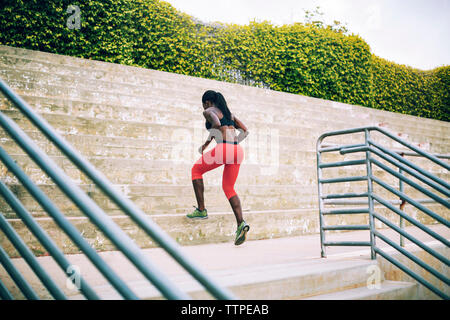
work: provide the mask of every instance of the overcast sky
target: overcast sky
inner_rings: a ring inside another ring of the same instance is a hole
[[[244,25],[253,20],[259,21],[268,20],[275,24],[287,24],[304,21],[304,9],[311,10],[318,6],[324,14],[325,21],[331,23],[334,19],[344,23],[351,33],[358,34],[370,45],[372,52],[378,56],[400,64],[404,64],[424,70],[428,70],[443,65],[450,65],[450,0],[166,0],[179,10],[206,22],[212,22],[216,21],[240,24]]]

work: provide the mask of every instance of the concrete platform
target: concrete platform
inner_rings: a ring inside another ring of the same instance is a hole
[[[368,289],[367,284],[370,274],[370,267],[384,265],[379,261],[370,259],[369,248],[334,247],[327,250],[328,258],[324,259],[320,258],[320,236],[313,235],[254,241],[249,241],[238,247],[234,246],[230,238],[230,243],[210,244],[183,247],[183,251],[220,284],[228,288],[240,299],[353,299],[416,299],[423,298],[436,299],[430,292],[423,296],[418,296],[418,285],[412,281],[406,281],[385,264],[381,270],[381,285],[379,289]],[[189,293],[193,299],[211,299],[210,295],[180,267],[161,248],[143,249],[146,256],[183,290]],[[124,257],[120,252],[113,251],[99,253],[130,286],[141,299],[161,299],[161,296]],[[117,299],[121,298],[103,278],[83,255],[68,255],[69,260],[80,269],[82,275],[85,279],[103,299]],[[41,263],[71,299],[84,299],[79,293],[66,287],[66,278],[50,257],[38,257]],[[30,282],[44,299],[52,299],[47,292],[30,272],[22,259],[14,259],[15,265],[24,272]],[[408,226],[407,231],[437,250],[444,249],[445,255],[450,256],[448,249],[437,245],[433,239],[414,228]],[[333,240],[350,241],[365,240],[366,233],[360,231],[335,234]],[[430,229],[450,239],[450,230],[440,225],[430,226]],[[5,283],[17,297],[21,297],[20,291],[7,279]],[[383,230],[384,234],[394,240],[398,235],[390,230]],[[449,275],[448,268],[435,263],[434,267]],[[379,241],[379,245],[388,252],[396,253]],[[407,249],[414,251],[416,247],[406,241]],[[4,270],[0,268],[2,280],[7,278]]]

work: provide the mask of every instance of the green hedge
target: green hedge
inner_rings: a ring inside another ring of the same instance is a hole
[[[7,45],[122,64],[138,66],[189,75],[233,82],[237,81],[282,91],[419,116],[449,121],[450,81],[449,66],[429,71],[422,71],[393,63],[372,55],[369,45],[358,36],[348,34],[342,29],[315,23],[275,26],[268,22],[253,22],[245,26],[230,24],[204,24],[187,15],[177,11],[168,3],[156,0],[95,0],[81,1],[3,0],[3,6],[0,12],[0,43]],[[66,24],[70,14],[65,11],[71,5],[79,6],[81,13],[81,29],[69,29]]]
[[[384,110],[449,121],[450,112],[449,109],[450,67],[443,67],[430,71],[423,71],[390,62],[373,55],[372,71],[373,69],[373,93],[375,100],[374,107]]]

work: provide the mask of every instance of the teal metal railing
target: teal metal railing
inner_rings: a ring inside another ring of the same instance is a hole
[[[105,235],[154,286],[168,299],[191,299],[183,292],[156,267],[126,233],[116,225],[113,221],[79,186],[75,184],[55,162],[36,145],[17,124],[0,111],[0,125],[11,137],[52,180],[60,189]],[[181,247],[132,202],[115,189],[105,176],[96,169],[73,148],[39,115],[4,82],[0,78],[0,90],[7,99],[13,103],[31,123],[43,133],[50,142],[54,145],[84,173],[92,180],[95,185],[142,229],[150,237],[201,284],[213,297],[224,300],[235,299],[232,293],[220,286],[189,258],[182,251]],[[78,247],[124,299],[139,299],[136,295],[87,242],[80,233],[59,210],[39,187],[31,180],[1,146],[0,149],[0,159],[8,170],[9,170],[63,231]],[[67,275],[74,283],[77,277],[70,277],[71,264],[54,242],[36,221],[2,180],[0,186],[0,194]],[[0,228],[31,268],[52,296],[56,299],[67,299],[63,292],[40,265],[32,253],[4,216],[0,212]],[[38,299],[37,295],[11,262],[5,251],[0,246],[0,262],[27,299]],[[88,299],[99,299],[99,296],[80,275],[78,279],[80,292]],[[0,281],[0,298],[5,299],[13,298],[2,281]]]
[[[445,299],[449,299],[449,295],[390,255],[377,244],[376,239],[378,238],[433,275],[446,286],[450,286],[450,279],[446,276],[412,254],[404,248],[404,237],[418,246],[448,267],[450,263],[449,259],[404,230],[404,221],[407,221],[447,247],[450,243],[447,239],[416,219],[406,214],[403,209],[405,204],[409,204],[448,229],[450,225],[449,221],[429,208],[425,204],[432,203],[445,211],[450,208],[450,184],[443,179],[408,160],[404,156],[417,156],[430,161],[445,175],[449,173],[450,166],[443,159],[449,159],[450,155],[434,155],[426,152],[399,138],[385,129],[378,127],[365,127],[324,133],[317,141],[317,165],[321,251],[322,257],[326,257],[326,248],[333,246],[365,246],[371,248],[371,258],[376,259],[377,253],[436,294]],[[327,241],[326,231],[350,231],[353,230],[368,230],[370,235],[365,241],[353,241],[339,242]],[[368,223],[361,225],[326,225],[326,216],[346,216],[354,214],[366,214]],[[324,170],[330,168],[341,168],[349,167],[355,170],[358,165],[363,166],[365,174],[356,176],[338,177],[324,179]],[[324,139],[339,136],[354,140],[358,134],[364,135],[362,143],[342,145],[324,143]],[[340,191],[350,187],[351,182],[365,182],[363,190],[359,184],[357,192],[348,192],[342,191],[325,194],[324,187],[333,184],[338,184]],[[394,242],[376,228],[376,219],[392,230],[401,235],[400,244]],[[399,151],[388,148],[373,138],[374,131],[391,144],[396,143],[407,149]],[[398,226],[375,209],[375,204],[400,217],[400,226]],[[351,154],[358,155],[358,159],[323,162],[325,156],[337,157],[341,160],[342,156]],[[412,190],[426,195],[428,199],[416,199],[405,192],[404,187],[406,183]],[[385,173],[400,181],[398,188],[392,186],[379,176]],[[399,197],[400,200],[387,200],[381,194],[380,189]],[[336,209],[340,204],[348,207]],[[365,206],[358,208],[353,207],[361,204]],[[375,193],[374,186],[380,188]],[[396,203],[400,204],[400,208],[395,207]],[[361,197],[364,200],[354,200]],[[334,206],[329,210],[328,205]],[[377,170],[378,174],[373,171]]]

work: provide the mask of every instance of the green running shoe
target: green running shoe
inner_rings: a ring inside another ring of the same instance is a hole
[[[236,233],[235,244],[236,246],[240,245],[245,242],[246,238],[246,235],[250,228],[250,227],[244,220],[239,226],[237,229]]]
[[[207,213],[207,209],[206,208],[202,211],[201,211],[196,207],[194,205],[194,208],[196,208],[192,213],[188,214],[187,213],[187,218],[194,220],[201,219],[207,219],[208,217]]]

